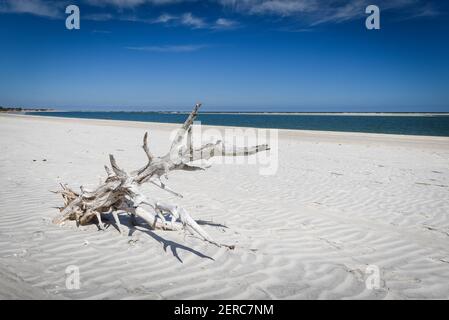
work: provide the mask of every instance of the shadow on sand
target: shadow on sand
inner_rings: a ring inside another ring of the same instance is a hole
[[[169,247],[174,257],[176,257],[179,262],[183,263],[183,262],[178,253],[178,249],[190,252],[202,258],[213,260],[213,258],[202,253],[192,248],[164,238],[159,235],[153,230],[151,230],[147,223],[143,221],[137,221],[127,215],[119,215],[119,219],[122,226],[128,227],[128,236],[132,236],[136,230],[146,233],[161,244],[162,244],[165,253]],[[102,216],[102,219],[108,229],[111,225],[119,231],[118,227],[110,217]],[[210,226],[228,228],[221,224],[217,224],[209,221],[199,220],[195,221],[200,225],[208,225]],[[139,229],[135,228],[139,226]]]

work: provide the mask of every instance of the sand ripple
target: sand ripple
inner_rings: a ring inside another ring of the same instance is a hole
[[[129,236],[120,237],[112,225],[103,233],[93,225],[77,229],[72,223],[61,227],[50,224],[61,199],[48,191],[56,189],[59,182],[67,182],[71,185],[96,185],[102,176],[108,153],[112,152],[126,169],[136,168],[146,160],[139,146],[143,130],[150,129],[152,149],[163,153],[169,132],[169,125],[112,123],[105,121],[81,121],[1,116],[0,123],[0,298],[151,299],[364,299],[449,298],[449,139],[399,137],[311,134],[286,132],[281,134],[278,174],[268,177],[260,176],[255,165],[218,165],[202,173],[175,173],[170,177],[171,187],[183,193],[186,198],[178,202],[204,223],[204,228],[219,241],[237,245],[235,250],[214,247],[181,233],[151,231],[144,227],[132,228],[126,216],[120,218],[129,228]],[[65,268],[74,264],[80,268],[81,286],[79,290],[67,290]],[[378,266],[380,271],[380,288],[371,290],[365,286],[368,265]],[[161,199],[174,199],[157,191]],[[155,189],[146,186],[146,192],[155,194]]]

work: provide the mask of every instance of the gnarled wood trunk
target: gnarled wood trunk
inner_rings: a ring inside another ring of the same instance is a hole
[[[168,153],[161,157],[155,157],[150,151],[148,145],[148,133],[145,133],[143,140],[143,149],[149,161],[141,168],[130,173],[126,172],[118,166],[113,155],[109,155],[112,171],[107,165],[105,168],[108,176],[104,183],[92,191],[84,190],[81,186],[81,192],[76,192],[62,184],[62,190],[58,191],[64,199],[64,205],[60,210],[60,215],[54,219],[54,223],[60,224],[67,220],[73,220],[82,225],[87,224],[97,219],[100,229],[104,228],[101,218],[102,213],[111,213],[121,233],[122,229],[117,215],[117,211],[124,211],[135,217],[140,217],[148,223],[153,229],[176,230],[188,230],[198,235],[206,241],[218,245],[195,221],[184,208],[171,204],[167,204],[156,201],[151,201],[140,191],[140,186],[145,183],[151,183],[179,197],[183,197],[169,188],[161,179],[174,170],[194,171],[206,169],[191,164],[197,160],[207,160],[216,156],[245,156],[268,150],[268,145],[260,145],[253,147],[235,148],[234,146],[228,148],[220,141],[203,145],[199,148],[193,149],[191,140],[193,123],[198,114],[201,104],[197,104],[177,133]],[[166,216],[172,216],[170,223],[166,221]],[[151,210],[146,210],[142,205],[147,205]],[[187,134],[187,141],[184,143]]]

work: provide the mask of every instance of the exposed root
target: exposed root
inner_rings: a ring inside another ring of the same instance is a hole
[[[69,220],[75,220],[79,226],[91,223],[95,218],[100,229],[104,230],[101,214],[108,213],[112,214],[118,229],[122,234],[122,228],[118,216],[118,211],[125,211],[133,217],[139,217],[148,223],[151,228],[156,229],[178,231],[182,230],[191,232],[205,241],[216,245],[234,249],[234,246],[220,244],[213,240],[196,222],[185,209],[173,204],[168,204],[150,200],[140,191],[140,186],[144,183],[149,182],[166,191],[181,198],[184,197],[162,182],[161,177],[167,178],[170,172],[176,170],[192,171],[205,170],[205,168],[194,166],[192,162],[198,160],[208,160],[215,156],[245,156],[268,150],[268,145],[263,145],[247,148],[225,147],[221,141],[211,144],[207,144],[197,149],[192,148],[192,126],[201,105],[197,104],[185,122],[179,130],[167,154],[161,157],[156,157],[150,152],[148,144],[148,133],[144,134],[142,147],[149,161],[141,169],[128,173],[119,166],[113,155],[109,155],[110,167],[105,166],[107,177],[105,181],[93,191],[89,191],[80,186],[80,192],[76,192],[61,183],[62,190],[55,191],[63,197],[64,206],[60,208],[60,214],[52,222],[59,224]],[[143,208],[144,204],[152,209],[150,210]],[[183,144],[184,139],[187,134],[187,143]],[[169,223],[166,218],[170,218]]]

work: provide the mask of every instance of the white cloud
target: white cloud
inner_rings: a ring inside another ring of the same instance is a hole
[[[30,14],[43,17],[50,18],[57,18],[62,17],[63,13],[62,8],[63,3],[59,2],[36,0],[4,0],[0,2],[0,12],[5,13],[9,13]]]
[[[278,18],[287,18],[302,22],[306,26],[314,26],[326,23],[338,23],[359,18],[365,15],[365,9],[367,5],[372,4],[372,0],[237,0],[84,0],[84,4],[101,8],[99,12],[83,16],[87,19],[102,21],[115,19],[125,21],[130,21],[148,23],[156,23],[186,26],[195,29],[232,29],[239,25],[236,21],[219,17],[224,9],[228,13],[243,15],[253,15]],[[0,0],[0,13],[16,13],[29,14],[49,18],[59,18],[64,16],[64,7],[71,2],[67,0]],[[434,1],[416,0],[377,0],[373,2],[380,7],[382,11],[389,10],[401,13],[397,16],[402,19],[411,19],[423,17],[432,17],[439,14]],[[198,17],[194,13],[174,14],[169,11],[173,4],[196,2],[198,6],[204,3],[210,7],[214,3],[217,10],[213,17]],[[144,5],[161,6],[168,11],[155,18],[150,10],[135,10]]]
[[[167,14],[162,14],[157,18],[152,21],[155,23],[167,23],[171,21],[176,20],[179,18],[173,15]]]
[[[181,25],[189,27],[193,29],[216,29],[229,29],[237,27],[239,25],[236,21],[222,18],[220,18],[212,22],[207,22],[204,18],[198,17],[189,12],[179,15],[174,15],[165,13],[155,18],[141,18],[135,15],[123,14],[117,14],[115,15],[108,13],[89,14],[84,16],[85,19],[98,21],[116,20],[151,24],[163,24],[171,26],[177,26]]]
[[[372,0],[353,0],[349,1],[335,0],[217,0],[222,6],[238,13],[250,15],[261,15],[287,17],[296,17],[310,25],[315,25],[325,23],[338,23],[358,18],[365,15],[365,9],[368,5],[372,4]],[[437,11],[432,5],[428,3],[424,7],[424,0],[376,0],[375,4],[379,6],[382,10],[390,10],[394,9],[403,10],[408,10],[404,14],[414,17],[435,15]]]
[[[84,19],[95,21],[106,21],[114,19],[114,15],[113,15],[109,13],[95,13],[91,14],[88,14],[83,16]]]
[[[130,47],[126,47],[126,49],[139,51],[156,52],[180,53],[185,52],[193,52],[208,47],[205,45],[167,45],[163,46],[152,46]]]
[[[210,27],[208,23],[202,18],[193,15],[193,14],[189,12],[179,15],[163,14],[158,17],[154,19],[145,19],[135,20],[147,23],[158,23],[162,24],[181,25],[187,26],[193,28],[193,29],[206,28]]]
[[[102,7],[107,6],[114,6],[120,8],[133,8],[144,4],[163,5],[173,4],[175,3],[184,2],[184,0],[86,0],[84,1],[90,5]]]
[[[422,18],[439,16],[441,13],[435,7],[432,3],[425,3],[420,7],[412,12],[409,16],[403,18],[402,20],[406,20],[418,18]]]
[[[180,23],[187,26],[194,28],[203,28],[207,26],[207,25],[203,19],[195,16],[191,13],[186,13],[181,16]]]
[[[281,0],[275,0],[273,1],[263,1],[251,7],[250,10],[251,13],[262,14],[272,14],[284,16],[288,16],[293,14],[309,12],[317,9],[315,1],[311,0],[304,0],[300,1],[290,0],[285,1]]]
[[[217,0],[217,2],[226,7],[238,12],[250,14],[266,14],[286,16],[306,12],[316,8],[319,1],[317,0]]]
[[[218,29],[229,29],[234,28],[239,25],[238,24],[236,21],[223,18],[220,18],[216,20],[214,25],[213,28]]]

